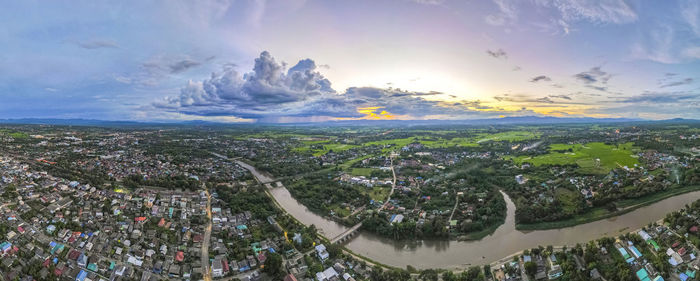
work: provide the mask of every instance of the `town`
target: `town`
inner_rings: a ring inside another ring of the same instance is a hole
[[[172,127],[148,127],[126,130],[113,128],[17,125],[0,128],[0,216],[1,280],[463,280],[695,280],[698,267],[700,202],[678,207],[663,219],[613,237],[595,237],[574,245],[545,245],[520,251],[498,261],[488,261],[454,270],[424,268],[417,264],[401,268],[357,254],[344,246],[356,232],[365,232],[397,241],[420,241],[424,239],[476,241],[490,235],[506,222],[506,196],[514,202],[516,229],[533,231],[569,227],[619,215],[664,199],[700,190],[698,124],[690,124],[684,131],[635,124],[627,126],[608,125],[592,132],[581,127],[491,128],[469,127],[433,130],[398,128],[359,132],[346,128],[323,129]],[[351,229],[338,237],[292,216],[273,194],[276,190],[288,190],[292,197],[318,216]]]

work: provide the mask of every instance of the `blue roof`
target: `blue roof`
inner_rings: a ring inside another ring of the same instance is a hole
[[[636,256],[637,258],[642,257],[641,251],[640,253],[639,250],[634,246],[630,246],[629,248]]]
[[[82,269],[78,275],[77,274],[76,281],[83,281],[87,276],[87,272],[83,270]]]
[[[679,276],[679,277],[682,281],[686,281],[689,277],[684,273],[681,273]]]

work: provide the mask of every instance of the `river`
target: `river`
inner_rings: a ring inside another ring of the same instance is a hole
[[[505,222],[492,234],[479,240],[469,241],[426,240],[413,242],[405,242],[395,241],[362,231],[347,243],[346,247],[355,253],[387,265],[404,268],[408,265],[421,269],[433,268],[462,269],[471,265],[482,265],[496,261],[519,251],[539,246],[554,245],[558,246],[567,245],[571,246],[577,243],[583,243],[606,236],[616,236],[644,226],[663,217],[668,213],[681,209],[684,205],[700,199],[700,190],[669,198],[616,217],[571,227],[550,230],[520,231],[515,229],[515,205],[507,194],[502,193],[507,204],[507,216]],[[269,190],[274,198],[288,213],[306,225],[315,225],[325,237],[332,238],[343,232],[347,227],[313,213],[292,197],[286,188],[280,187]],[[271,181],[272,178],[261,174],[250,165],[240,162],[241,165],[248,169],[263,182]]]

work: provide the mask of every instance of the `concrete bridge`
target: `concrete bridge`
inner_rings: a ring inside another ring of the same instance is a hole
[[[352,238],[352,237],[359,229],[362,225],[362,221],[339,235],[329,241],[331,242],[329,243],[334,244],[343,243],[347,241]]]

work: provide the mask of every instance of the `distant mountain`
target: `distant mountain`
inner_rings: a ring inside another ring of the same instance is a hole
[[[694,123],[700,122],[700,120],[679,118],[664,120],[652,120],[621,118],[592,118],[588,117],[576,118],[568,118],[544,116],[524,116],[520,117],[514,117],[462,120],[345,120],[321,122],[291,123],[223,123],[197,120],[193,121],[184,121],[160,122],[118,121],[87,119],[62,119],[40,118],[0,119],[0,124],[33,124],[56,125],[110,127],[147,126],[257,126],[263,125],[268,126],[414,126],[437,125],[471,125],[475,126],[486,125],[529,125],[562,124],[607,123]]]
[[[476,126],[483,125],[520,125],[531,124],[535,125],[540,124],[572,124],[595,123],[614,123],[637,122],[651,122],[641,119],[615,118],[567,118],[543,116],[523,116],[521,117],[506,117],[500,118],[478,119],[448,120],[353,120],[331,121],[319,123],[305,123],[283,124],[284,125],[308,125],[345,126],[413,126],[438,125],[472,125]]]

